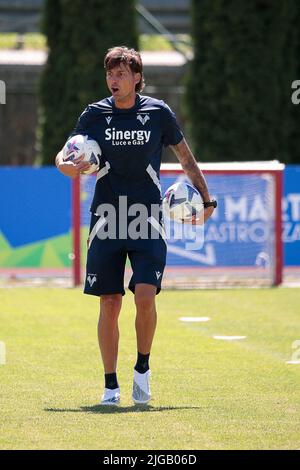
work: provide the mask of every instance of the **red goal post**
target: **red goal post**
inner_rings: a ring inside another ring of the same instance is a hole
[[[282,283],[283,260],[282,229],[282,208],[281,204],[283,189],[283,175],[284,165],[276,160],[265,162],[219,163],[202,163],[198,165],[206,177],[211,194],[218,199],[219,221],[210,221],[211,225],[206,224],[213,234],[217,231],[218,227],[224,231],[229,226],[233,230],[234,221],[244,237],[247,227],[254,227],[256,219],[262,218],[260,226],[258,221],[254,229],[264,231],[263,222],[266,227],[265,245],[258,245],[255,240],[246,240],[244,244],[238,240],[234,243],[229,241],[220,243],[215,240],[206,243],[215,251],[216,262],[214,266],[206,266],[197,261],[197,254],[191,254],[188,260],[179,258],[170,254],[169,265],[167,259],[166,277],[168,281],[168,272],[172,272],[174,281],[171,287],[189,286],[188,280],[182,284],[176,280],[176,272],[186,272],[188,277],[190,271],[194,275],[196,271],[200,273],[199,279],[211,276],[216,282],[211,281],[210,286],[223,284],[216,279],[225,279],[225,283],[229,285],[243,284],[248,285],[247,276],[251,272],[251,285],[259,284],[259,277],[262,272],[263,281],[261,285],[277,286]],[[82,186],[88,181],[88,198],[92,197],[95,176],[84,176],[73,180],[72,196],[73,244],[73,282],[75,286],[81,284],[81,273],[83,272],[81,235],[83,215],[88,219],[87,208],[82,208],[81,197]],[[163,193],[177,178],[184,179],[185,175],[180,164],[162,164],[160,175]],[[247,221],[247,209],[250,219]],[[252,204],[252,209],[246,208]],[[228,214],[228,208],[233,212]],[[235,258],[232,263],[230,257]]]

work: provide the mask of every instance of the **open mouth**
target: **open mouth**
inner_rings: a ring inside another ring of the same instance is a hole
[[[111,89],[113,94],[114,93],[115,93],[119,91],[119,88],[115,87],[112,87]]]

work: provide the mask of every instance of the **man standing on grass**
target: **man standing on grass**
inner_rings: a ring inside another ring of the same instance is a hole
[[[198,167],[194,157],[185,140],[172,111],[164,102],[141,94],[144,84],[142,60],[138,51],[124,47],[115,47],[108,50],[104,60],[107,85],[112,96],[88,106],[80,117],[72,134],[88,135],[99,143],[102,153],[91,211],[91,223],[88,244],[87,269],[84,293],[100,296],[100,314],[98,326],[98,335],[105,375],[105,386],[101,405],[117,405],[120,400],[120,390],[116,372],[117,366],[119,335],[118,322],[124,292],[124,275],[126,259],[128,254],[133,272],[128,288],[134,293],[136,312],[137,361],[134,370],[132,398],[135,404],[147,404],[151,397],[149,382],[149,358],[157,320],[155,297],[160,291],[166,256],[166,248],[161,209],[161,195],[159,177],[162,147],[171,145],[185,172],[202,196],[204,203],[204,221],[211,216],[214,209],[203,174]],[[88,168],[88,164],[80,160],[64,162],[61,150],[56,157],[56,166],[64,175],[75,177]],[[109,224],[109,207],[114,209],[116,223],[113,232],[104,230]],[[135,237],[137,226],[133,224],[136,213],[140,212],[139,225],[141,237]]]

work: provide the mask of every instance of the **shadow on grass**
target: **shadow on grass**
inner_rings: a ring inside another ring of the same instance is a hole
[[[79,408],[75,409],[62,408],[48,408],[44,409],[44,411],[56,413],[63,413],[67,412],[78,413],[86,412],[84,413],[107,414],[116,414],[138,412],[156,412],[177,410],[194,409],[201,409],[201,407],[193,406],[184,406],[172,407],[174,406],[166,407],[157,407],[149,405],[134,405],[125,407],[119,406],[111,406],[95,405],[93,406],[83,406]]]

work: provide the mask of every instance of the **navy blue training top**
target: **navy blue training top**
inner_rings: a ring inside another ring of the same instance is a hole
[[[135,104],[131,109],[121,109],[116,107],[113,97],[106,98],[98,102],[89,105],[81,115],[71,136],[78,134],[88,135],[100,145],[102,153],[91,211],[95,212],[99,205],[106,202],[117,204],[119,195],[127,195],[129,204],[142,203],[148,207],[152,204],[161,203],[161,196],[159,174],[161,159],[162,147],[179,143],[183,137],[175,116],[167,104],[154,98],[137,94]]]

